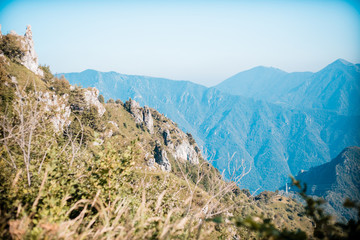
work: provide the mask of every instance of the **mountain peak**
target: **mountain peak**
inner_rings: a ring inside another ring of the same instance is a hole
[[[280,69],[273,67],[262,66],[258,66],[256,67],[255,67],[245,71],[245,72],[248,71],[266,72],[272,72],[276,73],[274,72],[281,73],[286,73],[286,72]]]
[[[354,66],[354,64],[343,59],[340,58],[336,60],[327,66],[337,67],[346,66]]]

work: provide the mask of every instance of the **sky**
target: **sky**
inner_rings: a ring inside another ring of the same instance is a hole
[[[258,0],[246,1],[225,0],[219,1],[212,0],[202,1],[198,0],[166,1],[137,0],[112,1],[26,0],[3,1],[0,4],[0,21],[3,35],[14,29],[18,34],[25,34],[26,25],[31,25],[36,49],[40,63],[49,65],[53,73],[78,72],[89,69],[168,78],[176,80],[187,80],[208,86],[212,86],[237,73],[259,65],[279,68],[287,72],[310,71],[315,72],[339,58],[355,63],[360,63],[360,1],[330,0],[326,1],[296,0],[279,1],[272,0],[262,1]]]

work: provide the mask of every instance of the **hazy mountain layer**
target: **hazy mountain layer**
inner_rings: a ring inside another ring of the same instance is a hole
[[[359,65],[353,64],[341,59],[340,58],[317,73],[303,72],[288,73],[274,68],[258,67],[239,73],[217,85],[216,88],[231,94],[255,98],[281,104],[293,106],[303,109],[324,109],[335,112],[342,115],[360,115],[360,69]]]
[[[306,169],[328,162],[338,154],[341,150],[350,145],[359,145],[359,127],[360,117],[340,115],[333,111],[317,108],[299,108],[291,107],[286,104],[276,104],[244,97],[232,95],[210,88],[184,81],[178,81],[140,76],[133,76],[110,72],[104,73],[90,70],[79,73],[69,73],[64,75],[73,84],[80,84],[85,87],[91,86],[98,88],[105,97],[124,100],[130,97],[136,100],[142,105],[147,105],[156,109],[165,114],[179,124],[181,128],[193,134],[199,144],[203,146],[208,156],[214,160],[213,165],[221,170],[228,169],[228,161],[235,152],[233,160],[245,160],[247,169],[251,168],[251,172],[242,180],[242,186],[253,190],[274,190],[285,184],[289,174],[295,175],[302,169]],[[308,84],[308,77],[316,76],[310,73],[301,73],[307,80],[298,77],[297,84]],[[278,69],[273,76],[283,76],[288,75]],[[283,87],[285,93],[294,87]],[[324,77],[318,80],[323,81],[328,78],[320,71]],[[268,69],[257,68],[261,71],[265,70],[265,76]],[[294,93],[294,99],[302,98]],[[317,89],[308,85],[306,89]],[[283,93],[278,92],[279,99]],[[241,175],[241,168],[237,173]],[[346,92],[346,88],[342,90]]]

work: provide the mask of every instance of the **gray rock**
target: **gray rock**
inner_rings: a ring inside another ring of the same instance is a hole
[[[131,113],[135,120],[135,123],[144,123],[147,128],[152,135],[154,132],[153,119],[151,113],[150,108],[146,106],[143,108],[140,107],[139,103],[134,100],[130,98],[124,105],[125,109],[130,113]]]
[[[165,129],[163,132],[163,136],[165,145],[168,146],[171,144],[171,138],[170,133],[168,129]]]
[[[171,165],[167,157],[167,154],[165,150],[164,150],[159,142],[157,142],[155,147],[154,152],[155,162],[160,165],[160,166],[163,171],[170,172],[171,170]]]
[[[43,92],[38,92],[38,98],[40,101],[45,103],[44,109],[45,111],[50,113],[50,119],[53,124],[54,128],[56,132],[63,131],[64,127],[69,125],[71,123],[70,119],[71,109],[70,111],[70,106],[68,104],[68,96],[69,95],[65,94],[64,95],[59,97],[58,95],[49,93],[50,92],[41,93]]]
[[[175,159],[184,160],[188,161],[193,164],[197,164],[199,163],[199,159],[198,154],[195,150],[193,146],[191,146],[189,142],[186,140],[185,140],[179,145],[175,146],[175,148],[174,155]]]
[[[24,37],[21,38],[21,44],[24,49],[25,49],[25,53],[24,55],[21,59],[21,64],[22,64],[27,68],[36,74],[42,76],[43,78],[44,74],[43,71],[39,68],[38,59],[38,57],[35,51],[34,44],[32,37],[31,25],[28,25],[26,29],[26,33],[25,33]]]
[[[132,114],[132,115],[135,119],[135,123],[142,123],[143,121],[143,112],[138,102],[135,101],[130,98],[125,104],[125,108],[128,112]]]
[[[93,88],[89,87],[91,88],[84,89],[83,96],[84,94],[84,100],[87,106],[87,107],[94,106],[96,107],[98,112],[98,116],[100,117],[104,114],[106,110],[104,106],[102,105],[98,99],[99,94],[99,90],[95,88]]]
[[[147,164],[149,167],[153,167],[155,163],[155,159],[154,158],[150,158],[147,160]]]
[[[143,113],[143,120],[150,133],[153,134],[154,132],[153,120],[150,109],[148,108],[150,107],[144,106]]]

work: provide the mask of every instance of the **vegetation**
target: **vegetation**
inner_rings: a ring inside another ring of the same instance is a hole
[[[13,61],[19,62],[20,60],[24,55],[25,50],[21,45],[20,39],[16,35],[12,34],[6,34],[8,35],[3,35],[0,39],[0,48],[2,53]]]
[[[100,94],[98,98],[98,99],[100,103],[104,103],[105,101],[104,97],[102,97],[104,96]]]
[[[38,67],[42,70],[43,70],[44,74],[44,76],[43,80],[47,82],[53,79],[54,77],[52,73],[51,74],[50,66],[48,65],[42,65]]]
[[[334,217],[326,213],[323,208],[324,200],[320,198],[316,199],[309,197],[306,193],[307,187],[305,183],[302,187],[300,182],[292,178],[293,185],[299,188],[300,192],[300,196],[306,201],[305,210],[305,214],[311,218],[314,226],[313,232],[309,236],[305,232],[299,229],[295,231],[290,231],[286,228],[281,230],[276,227],[269,218],[258,218],[248,217],[244,219],[234,219],[235,224],[238,226],[244,226],[257,233],[259,237],[267,239],[297,239],[301,240],[308,239],[360,239],[360,224],[359,220],[351,220],[345,224],[334,221]],[[355,203],[347,199],[344,204],[345,207],[357,209],[360,220],[360,203]],[[298,212],[298,215],[303,213]]]
[[[133,118],[123,105],[110,102],[104,105],[107,112],[99,116],[97,108],[85,103],[84,90],[80,87],[71,87],[65,78],[56,79],[52,76],[49,68],[44,69],[49,73],[46,78],[41,79],[6,56],[3,61],[10,64],[2,64],[0,92],[1,96],[0,135],[0,239],[225,239],[254,238],[258,237],[280,239],[295,237],[302,239],[309,237],[346,237],[357,236],[359,222],[350,222],[342,227],[327,221],[323,222],[324,217],[318,209],[318,204],[309,200],[306,209],[292,199],[268,191],[254,198],[246,191],[241,190],[236,186],[244,175],[234,176],[244,165],[230,162],[228,166],[240,166],[233,169],[229,167],[227,175],[232,177],[228,180],[206,160],[200,159],[199,165],[177,160],[168,153],[172,168],[172,172],[163,172],[157,165],[149,166],[146,155],[153,150],[156,143],[164,140],[161,130],[169,126],[175,144],[181,140],[176,134],[177,129],[174,123],[155,110],[151,110],[154,118],[154,135],[143,128],[138,128]],[[72,110],[67,119],[60,114],[67,109],[58,109],[62,104]],[[321,235],[330,226],[335,226],[332,235],[327,234]],[[53,127],[60,122],[66,122],[62,127]],[[188,134],[191,144],[196,144],[192,136]],[[55,99],[57,104],[52,107],[49,102]],[[50,99],[44,98],[44,93],[49,93]]]

